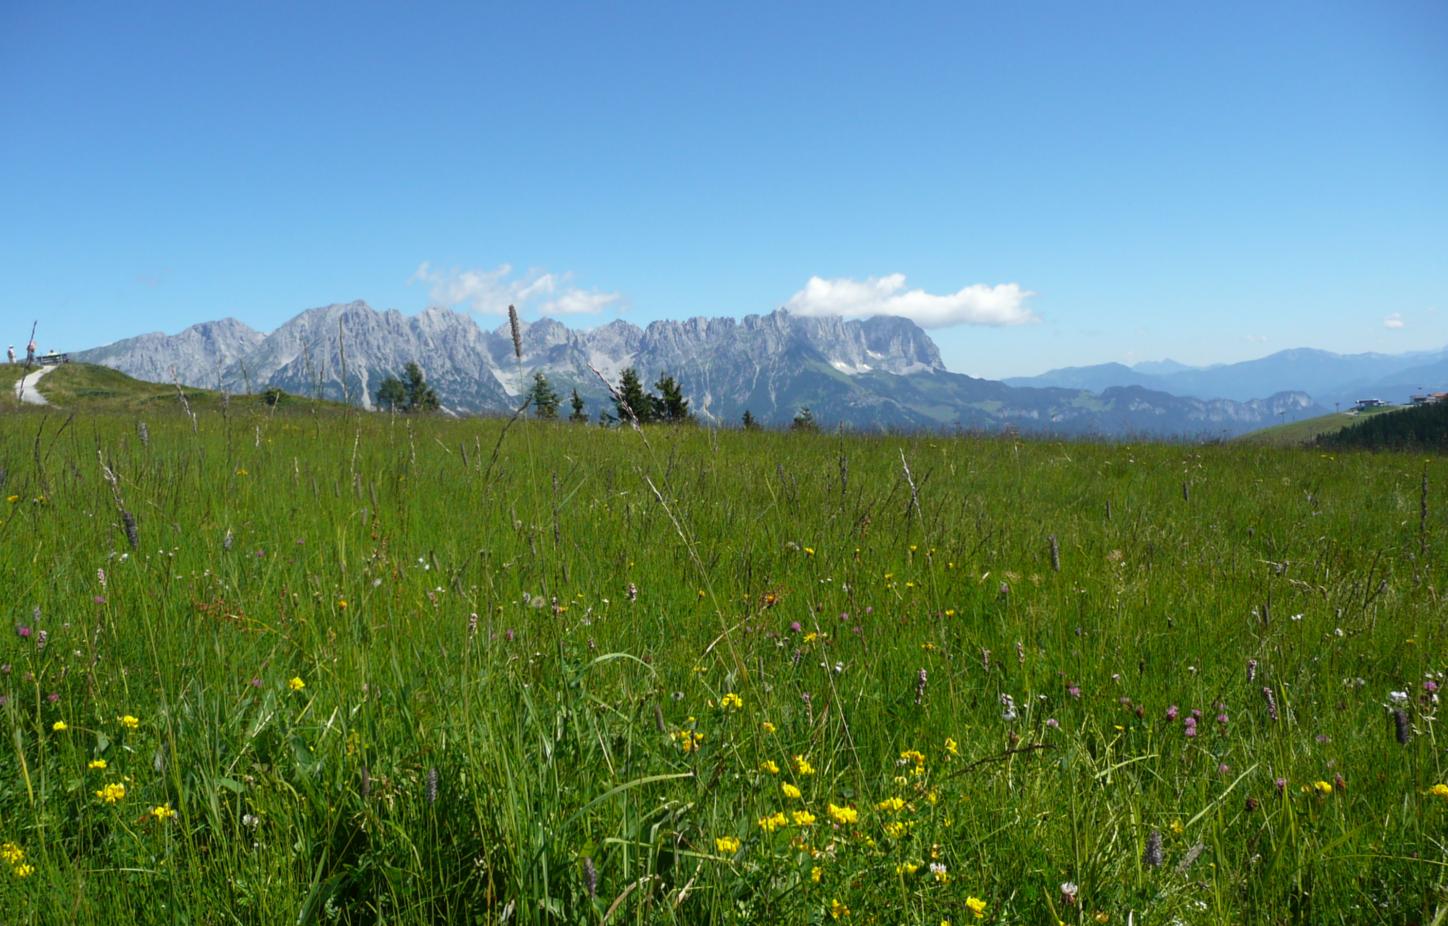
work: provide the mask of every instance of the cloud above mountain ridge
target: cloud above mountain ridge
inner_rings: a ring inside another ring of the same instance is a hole
[[[407,283],[421,283],[429,286],[429,297],[433,304],[451,307],[463,306],[478,314],[505,315],[510,304],[523,311],[535,306],[544,315],[596,314],[621,300],[622,294],[581,289],[570,284],[571,273],[557,274],[534,269],[516,276],[510,264],[505,263],[494,269],[437,269],[424,260]]]
[[[795,314],[860,318],[882,315],[905,317],[925,328],[941,328],[963,325],[1003,327],[1034,323],[1040,320],[1026,303],[1034,294],[1015,283],[991,285],[980,284],[968,285],[953,293],[933,294],[921,289],[906,289],[906,275],[897,273],[863,280],[811,276],[806,285],[784,304],[787,309]]]

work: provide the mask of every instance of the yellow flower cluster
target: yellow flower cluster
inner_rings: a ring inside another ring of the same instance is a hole
[[[795,771],[798,775],[805,776],[814,775],[815,769],[805,756],[801,755],[795,755],[794,760]]]
[[[771,833],[781,827],[788,825],[788,819],[782,811],[761,817],[757,820],[759,827],[767,833]]]
[[[858,812],[855,808],[847,806],[840,806],[830,803],[828,806],[828,815],[835,822],[841,825],[855,824],[858,820]]]
[[[128,730],[136,730],[139,726],[140,722],[137,717],[128,714],[119,718],[119,722],[121,726]]]
[[[781,789],[785,797],[791,799],[798,799],[802,796],[799,788],[793,784],[785,782],[781,784]]]
[[[1442,783],[1437,783],[1428,789],[1428,794],[1432,796],[1448,799],[1448,784]]]
[[[896,796],[882,800],[876,804],[876,809],[883,811],[895,812],[898,813],[905,807],[905,801],[901,798]]]
[[[110,804],[117,803],[125,798],[126,794],[126,789],[123,783],[115,782],[106,784],[99,790],[95,792],[96,796],[105,803]]]
[[[290,691],[295,692],[299,692],[306,687],[306,683],[301,677],[297,676],[292,678],[287,684]]]
[[[166,805],[159,805],[150,810],[150,815],[159,821],[165,821],[173,818],[177,815],[175,810]]]
[[[680,730],[673,734],[682,752],[688,754],[697,753],[704,738],[704,734],[691,730]]]
[[[987,905],[985,901],[979,898],[972,896],[968,896],[966,902],[966,906],[972,913],[976,919],[983,919]]]
[[[731,855],[735,853],[739,850],[741,844],[739,839],[731,836],[723,836],[715,839],[715,845],[716,849],[720,854]]]
[[[762,771],[772,775],[778,775],[781,768],[772,760],[766,759],[760,763],[759,768]]]
[[[64,720],[56,720],[52,726],[52,730],[56,732],[63,732],[67,730],[68,726]]]
[[[89,770],[106,770],[108,762],[102,758],[98,758],[90,760],[87,766]]]
[[[0,859],[10,866],[12,874],[18,878],[24,878],[33,874],[34,868],[25,861],[25,852],[18,845],[12,842],[6,842],[0,845]]]
[[[736,711],[743,708],[743,702],[741,697],[736,693],[731,692],[725,694],[720,701],[720,705],[724,710]]]

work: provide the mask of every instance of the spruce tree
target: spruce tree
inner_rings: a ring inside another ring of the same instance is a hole
[[[655,387],[659,392],[656,404],[659,419],[671,423],[684,423],[692,421],[693,417],[688,408],[688,400],[683,397],[681,387],[672,376],[665,374],[656,382]]]
[[[579,394],[576,388],[573,388],[570,402],[572,411],[569,417],[570,422],[585,424],[588,422],[588,417],[584,410],[585,406],[584,401]]]
[[[741,420],[743,428],[747,431],[760,430],[761,427],[752,414],[750,410],[746,409],[743,414]]]
[[[614,400],[618,421],[636,420],[640,424],[656,421],[654,397],[646,393],[637,372],[632,366],[622,371],[617,396]]]
[[[543,372],[537,371],[534,375],[534,380],[529,392],[535,416],[541,419],[550,420],[556,419],[560,403],[560,398],[547,379]]]
[[[405,411],[407,403],[407,392],[402,382],[395,376],[389,375],[382,382],[378,390],[376,399],[378,409],[386,411]]]
[[[404,369],[404,388],[406,396],[406,410],[412,412],[436,410],[440,404],[436,393],[425,381],[423,372],[417,363],[409,362]]]

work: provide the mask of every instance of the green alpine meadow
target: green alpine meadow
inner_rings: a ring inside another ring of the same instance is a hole
[[[7,408],[0,419],[0,915],[5,924],[1045,924],[1444,923],[1448,911],[1448,757],[1435,725],[1448,669],[1448,472],[1440,455],[1250,445],[1062,441],[1004,436],[884,435],[446,418],[247,397],[186,402],[159,386],[155,399],[93,408]]]

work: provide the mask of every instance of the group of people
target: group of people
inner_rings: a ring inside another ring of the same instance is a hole
[[[26,362],[27,366],[34,363],[37,348],[36,343],[33,338],[28,344],[26,350]],[[7,351],[7,362],[11,364],[16,363],[16,355],[14,345],[9,345]]]

